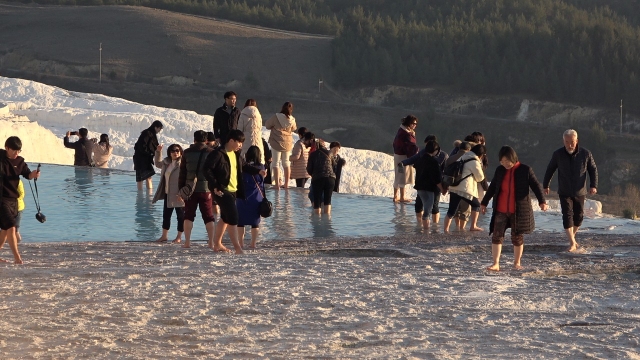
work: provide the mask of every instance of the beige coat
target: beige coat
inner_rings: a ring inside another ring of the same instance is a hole
[[[287,116],[281,113],[277,113],[268,119],[264,126],[268,129],[271,130],[268,142],[272,149],[276,151],[285,152],[291,151],[293,147],[293,141],[292,134],[297,128],[296,122],[294,116]]]
[[[240,154],[244,157],[250,146],[257,146],[260,150],[262,155],[260,160],[261,164],[265,164],[264,153],[262,138],[262,117],[257,107],[253,106],[247,106],[242,111],[240,115],[237,128],[243,132],[245,136],[245,140]]]
[[[93,146],[93,160],[95,164],[95,167],[102,168],[108,168],[108,162],[112,154],[113,150],[113,146],[109,146],[107,149],[106,143],[98,143]]]
[[[292,151],[292,155],[290,156],[291,166],[291,172],[290,179],[298,179],[308,178],[312,177],[308,174],[306,169],[309,155],[310,148],[307,148],[302,142],[302,140],[298,140],[295,144]]]
[[[484,178],[484,173],[482,167],[482,162],[473,151],[469,151],[459,158],[461,160],[465,160],[475,158],[475,161],[470,161],[464,164],[462,175],[463,178],[470,174],[472,175],[465,179],[457,186],[453,186],[449,187],[449,191],[457,194],[465,198],[471,199],[473,197],[478,198],[478,188],[477,183],[481,182]]]
[[[184,207],[185,203],[181,199],[179,202],[176,198],[179,192],[179,188],[178,181],[179,183],[180,163],[182,159],[178,159],[177,163],[170,174],[169,191],[167,198],[167,208],[175,208]],[[162,169],[161,172],[160,183],[152,201],[153,204],[159,200],[163,200],[167,194],[165,190],[166,184],[166,179],[165,175],[167,168],[171,163],[172,161],[170,157],[163,159],[160,151],[156,151],[155,156],[155,166]]]

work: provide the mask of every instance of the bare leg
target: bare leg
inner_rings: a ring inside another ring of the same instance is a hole
[[[213,243],[214,235],[215,235],[216,225],[214,221],[213,221],[206,223],[205,226],[208,238],[207,244],[208,242],[208,244],[210,248]]]
[[[137,182],[137,188],[138,190],[142,190],[142,181],[138,181],[140,182]]]
[[[405,197],[405,189],[406,188],[403,187],[399,188],[400,197],[399,201],[402,202],[406,202],[407,199]]]
[[[283,186],[286,190],[289,186],[291,172],[291,168],[289,167],[284,167],[283,170],[283,175],[284,179],[283,184]]]
[[[321,214],[321,210],[323,209],[320,208],[316,208],[318,209],[313,209],[313,213],[316,214]]]
[[[399,188],[395,188],[394,186],[394,191],[393,200],[394,202],[398,202],[399,201],[398,196],[398,194]]]
[[[502,244],[493,244],[492,242],[492,252],[493,264],[485,269],[492,271],[499,271],[499,262],[501,254],[502,246]]]
[[[459,227],[458,230],[461,231],[465,231],[465,226],[466,228],[467,221],[465,220],[460,219],[459,223]]]
[[[146,185],[147,189],[151,189],[153,188],[152,179],[151,177],[146,179]]]
[[[237,227],[237,232],[239,244],[241,248],[244,248],[244,240],[245,232],[245,228],[244,226],[242,227]]]
[[[521,262],[521,258],[523,253],[523,245],[519,246],[514,246],[514,269],[517,270],[522,270]]]
[[[471,224],[470,231],[483,231],[483,229],[477,226],[477,222],[479,217],[479,211],[472,211],[471,214]]]
[[[221,220],[215,228],[215,234],[213,238],[213,247],[210,246],[214,252],[230,252],[230,250],[223,245],[222,244],[222,239],[225,231],[228,225],[222,221]]]
[[[572,228],[566,229],[565,228],[565,232],[568,238],[569,242],[569,247],[568,252],[573,252],[577,250],[578,246],[578,245],[575,239],[575,234],[574,229],[575,227]]]
[[[182,236],[183,232],[178,231],[176,237],[172,242],[175,243],[180,243],[181,241]]]
[[[238,239],[237,226],[233,226],[227,225],[228,227],[228,232],[235,250],[235,254],[243,254],[243,252],[242,248],[239,243]]]
[[[333,206],[329,205],[325,205],[324,208],[324,213],[327,214],[331,214],[331,207]]]
[[[156,240],[156,242],[160,242],[159,243],[168,241],[168,229],[162,229],[162,233],[161,237]]]
[[[251,228],[251,241],[250,248],[255,249],[256,247],[257,240],[259,233],[259,228]]]
[[[272,167],[272,179],[275,183],[276,190],[277,189],[279,189],[282,185],[280,181],[280,169],[277,167]]]
[[[434,225],[437,225],[439,222],[440,218],[440,214],[438,213],[436,214],[432,214],[432,221]]]
[[[428,230],[430,227],[430,222],[429,218],[425,218],[427,219],[422,219],[422,225],[425,230]]]
[[[445,234],[449,234],[449,229],[452,219],[447,215],[446,217],[445,215],[444,223],[443,228],[444,226],[444,232]]]
[[[23,262],[19,253],[18,248],[17,240],[15,234],[15,227],[13,227],[7,230],[6,231],[6,237],[14,256],[14,263],[17,264],[23,264]]]
[[[181,247],[185,248],[189,248],[190,244],[191,234],[193,226],[193,222],[189,220],[184,220],[184,226],[185,242],[183,246]]]
[[[420,213],[416,213],[416,217],[417,223],[418,225],[422,225],[422,216],[423,212],[418,212]]]
[[[17,242],[20,243],[22,238],[21,239],[21,235],[18,230],[16,230],[16,234]]]
[[[6,230],[1,230],[0,233],[0,249],[2,249],[7,239],[8,235],[8,231]]]

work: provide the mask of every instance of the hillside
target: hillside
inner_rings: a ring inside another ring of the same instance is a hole
[[[140,7],[117,6],[113,7],[41,7],[0,4],[0,69],[11,69],[43,75],[60,75],[99,79],[99,46],[102,42],[102,69],[103,79],[161,84],[189,85],[195,83],[205,88],[230,87],[236,88],[242,86],[272,92],[306,92],[317,91],[318,79],[330,74],[331,38],[248,26]]]

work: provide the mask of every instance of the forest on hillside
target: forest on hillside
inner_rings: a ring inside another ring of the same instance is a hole
[[[625,98],[630,109],[640,110],[640,103],[634,104],[633,99],[640,99],[640,0],[363,0],[68,0],[35,0],[44,4],[97,5],[139,5],[201,15],[212,16],[281,29],[334,35],[333,52],[334,84],[346,88],[382,85],[397,85],[422,87],[443,86],[471,92],[499,94],[523,93],[554,101],[612,105]]]

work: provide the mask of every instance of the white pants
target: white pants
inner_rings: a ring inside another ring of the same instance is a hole
[[[273,169],[277,169],[280,162],[282,163],[282,167],[285,168],[289,168],[291,164],[289,159],[291,155],[292,151],[281,151],[273,150],[272,148],[272,159],[271,168]]]

